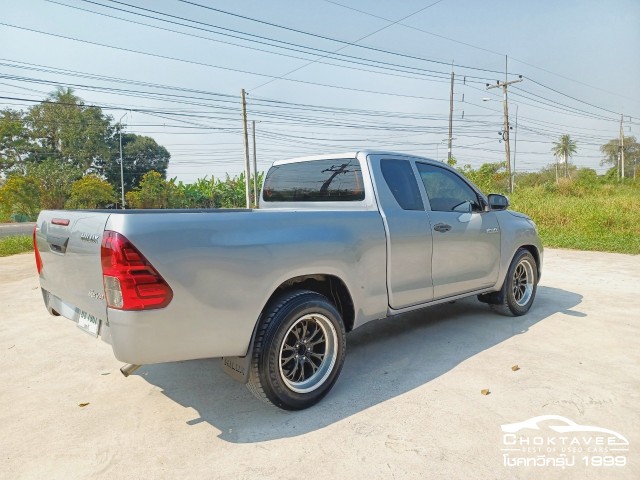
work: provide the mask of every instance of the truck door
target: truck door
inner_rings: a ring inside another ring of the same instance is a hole
[[[387,283],[389,306],[394,309],[398,309],[430,301],[433,297],[433,289],[431,265],[432,249],[432,234],[428,216],[411,160],[375,155],[369,155],[369,163],[372,171],[380,211],[385,225],[387,244]]]
[[[434,289],[434,298],[442,298],[491,286],[496,283],[499,269],[500,245],[500,230],[495,212],[485,211],[481,198],[476,192],[462,177],[452,170],[433,164],[416,161],[415,165],[419,174],[430,205],[430,225],[433,237],[432,274]]]

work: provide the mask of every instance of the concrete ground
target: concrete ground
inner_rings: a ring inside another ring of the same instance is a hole
[[[280,479],[375,478],[571,478],[640,478],[640,306],[640,256],[556,250],[547,250],[542,280],[534,306],[527,316],[514,319],[496,315],[474,298],[371,324],[348,335],[348,356],[339,382],[322,403],[306,411],[289,413],[262,404],[220,370],[218,359],[146,366],[127,379],[120,374],[109,345],[78,330],[72,322],[60,317],[50,317],[43,307],[33,257],[29,254],[0,259],[0,478],[80,478],[276,478]],[[560,434],[547,426],[567,424],[559,420],[544,420],[540,430],[525,429],[506,438],[500,426],[543,415],[560,415],[581,425],[596,426],[607,431]],[[552,436],[581,437],[569,448],[555,446],[552,454],[533,448],[537,438],[548,443]],[[595,443],[627,439],[629,451],[624,449],[590,452]],[[526,466],[510,466],[506,458],[534,459]],[[565,461],[576,465],[563,468],[556,462],[560,454]]]

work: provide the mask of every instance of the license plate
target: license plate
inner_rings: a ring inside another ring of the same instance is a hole
[[[79,328],[97,338],[101,321],[99,318],[98,318],[81,310],[79,310],[78,325]]]

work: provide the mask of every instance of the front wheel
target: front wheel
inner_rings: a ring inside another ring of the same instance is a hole
[[[538,277],[537,262],[531,253],[525,249],[519,249],[514,256],[505,279],[502,289],[496,297],[498,301],[492,303],[492,308],[502,314],[510,316],[520,316],[526,314],[532,306],[537,291]]]
[[[330,390],[339,376],[344,360],[346,348],[346,337],[344,325],[339,313],[331,302],[323,295],[307,290],[298,290],[285,294],[270,304],[265,311],[256,335],[252,356],[249,380],[247,386],[252,393],[261,400],[287,410],[298,410],[310,407],[322,399]]]

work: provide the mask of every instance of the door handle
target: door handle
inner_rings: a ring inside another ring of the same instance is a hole
[[[55,252],[65,254],[68,244],[69,240],[68,236],[64,237],[56,236],[48,234],[46,236],[46,240],[49,245],[51,250]]]
[[[452,228],[450,225],[442,223],[437,223],[433,228],[435,231],[443,233],[448,232]]]

